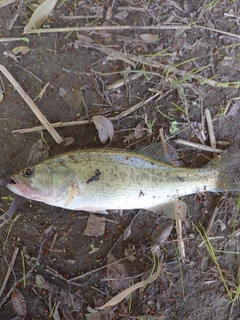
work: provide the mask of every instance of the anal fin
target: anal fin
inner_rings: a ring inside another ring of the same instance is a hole
[[[178,199],[172,198],[174,199],[169,199],[169,201],[165,203],[160,204],[146,209],[155,213],[162,214],[166,216],[171,219],[176,220],[184,220],[186,217],[187,212],[187,208],[186,204],[182,201]]]

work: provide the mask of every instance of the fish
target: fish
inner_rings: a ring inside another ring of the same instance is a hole
[[[197,193],[235,191],[240,191],[240,152],[237,146],[233,145],[226,152],[222,152],[219,158],[211,160],[204,168],[188,168],[176,166],[168,144],[155,143],[136,151],[132,151],[106,148],[77,150],[61,154],[45,160],[33,166],[27,167],[17,174],[11,176],[7,188],[18,195],[33,200],[42,202],[49,205],[71,210],[81,210],[89,212],[106,213],[110,210],[122,210],[145,209],[157,213],[162,213],[173,219],[177,218],[182,219],[186,209],[186,204],[181,199],[186,196]]]

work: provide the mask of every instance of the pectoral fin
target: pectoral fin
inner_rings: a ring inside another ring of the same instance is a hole
[[[153,207],[148,208],[147,210],[154,212],[154,213],[163,214],[169,218],[176,220],[176,219],[181,220],[185,219],[186,217],[187,212],[187,208],[186,204],[182,201],[178,199],[171,199],[167,202],[162,204],[157,205]]]
[[[79,193],[79,189],[75,186],[71,186],[70,189],[70,191],[66,202],[64,206],[65,207],[67,207],[74,199],[78,194]]]

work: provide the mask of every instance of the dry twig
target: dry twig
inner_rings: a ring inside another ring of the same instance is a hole
[[[16,64],[14,65],[20,68],[28,73],[32,76],[38,81],[41,83],[44,81],[38,77],[31,71],[24,67],[19,64]]]
[[[198,149],[211,152],[215,153],[219,153],[223,152],[223,150],[216,148],[214,148],[204,145],[192,142],[180,139],[176,139],[175,141],[174,139],[174,142],[184,145],[192,147]]]
[[[185,248],[183,239],[182,234],[182,220],[176,219],[176,228],[178,239],[178,249],[180,256],[183,262],[184,260],[185,262],[186,257]]]
[[[232,33],[217,29],[200,26],[195,24],[191,25],[179,25],[170,24],[172,25],[144,26],[132,26],[128,25],[112,26],[96,26],[76,27],[54,28],[45,29],[41,28],[37,29],[32,29],[27,32],[30,33],[51,33],[58,32],[89,31],[100,31],[107,30],[111,31],[118,30],[175,30],[173,29],[180,30],[186,30],[196,28],[206,30],[236,38],[240,39],[240,35]]]
[[[137,72],[137,73],[130,75],[130,76],[123,79],[121,79],[111,84],[106,86],[106,90],[115,90],[123,86],[124,84],[125,86],[128,82],[133,81],[137,79],[143,75],[143,72]]]
[[[10,38],[0,38],[0,42],[6,42],[21,41],[26,41],[27,38],[12,37]]]
[[[85,31],[100,31],[107,30],[111,31],[118,30],[168,30],[177,29],[177,30],[181,29],[186,30],[186,29],[190,29],[193,27],[186,25],[187,26],[177,25],[169,25],[149,26],[130,26],[126,25],[120,26],[105,26],[101,25],[103,26],[96,26],[76,27],[55,28],[43,29],[44,28],[34,29],[29,30],[28,34],[31,33],[45,33],[64,32]]]
[[[76,277],[75,277],[71,279],[65,280],[69,283],[74,284],[74,281],[80,279],[81,279],[91,274],[99,271],[110,266],[125,260],[130,258],[130,257],[135,255],[135,254],[134,252],[131,256],[125,257],[116,261],[112,262],[108,264],[93,270],[85,273]]]

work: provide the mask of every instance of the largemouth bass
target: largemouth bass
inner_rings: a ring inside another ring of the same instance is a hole
[[[43,202],[50,205],[73,210],[82,210],[90,212],[99,212],[104,213],[108,210],[123,209],[145,209],[155,212],[168,214],[174,211],[181,211],[183,204],[177,198],[188,195],[208,191],[214,192],[233,191],[240,191],[240,150],[233,146],[226,152],[222,152],[220,160],[212,160],[206,167],[197,169],[184,168],[173,166],[160,144],[155,144],[138,152],[112,149],[89,149],[70,152],[53,157],[31,167],[25,168],[21,173],[11,176],[11,183],[6,185],[10,190],[19,195],[29,199]]]

